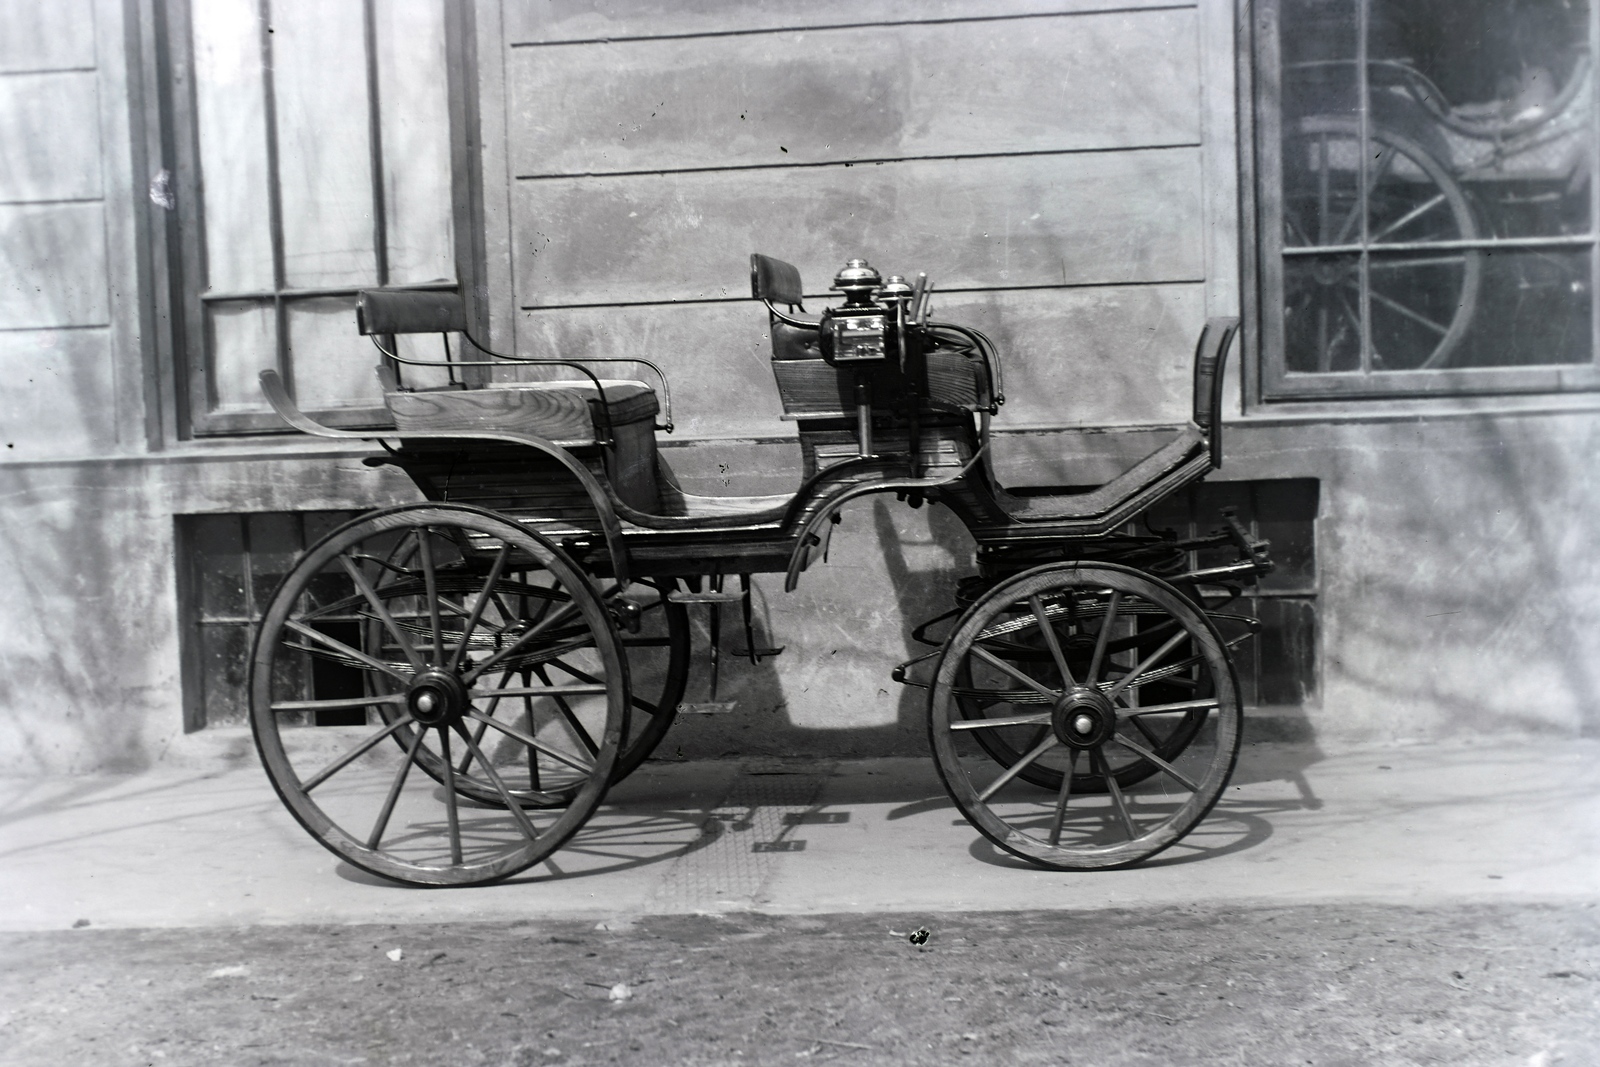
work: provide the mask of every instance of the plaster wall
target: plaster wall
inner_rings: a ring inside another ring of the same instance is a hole
[[[1600,508],[1600,486],[1586,473],[1600,447],[1600,418],[1576,414],[1234,428],[1224,475],[1230,478],[1316,477],[1322,485],[1318,523],[1320,701],[1303,712],[1314,737],[1341,740],[1431,740],[1461,735],[1600,734],[1600,570],[1591,529]],[[359,452],[303,450],[298,454],[7,466],[0,473],[0,619],[0,664],[9,688],[0,708],[0,771],[11,773],[139,769],[183,746],[173,516],[186,513],[360,508],[412,499],[410,485],[359,463]],[[971,542],[942,508],[909,509],[890,500],[867,500],[848,507],[826,563],[812,567],[795,593],[784,595],[779,576],[757,578],[758,637],[786,651],[758,666],[726,656],[720,698],[738,703],[732,714],[683,717],[661,750],[665,756],[913,754],[923,751],[922,693],[890,681],[893,665],[926,650],[910,641],[911,626],[948,608],[955,581],[970,569]],[[698,488],[749,492],[793,481],[793,446],[747,441],[674,448],[673,462]],[[1048,454],[1079,469],[1113,466],[1148,443],[1146,434],[1095,434],[1074,439],[1040,435],[1007,441],[1011,459],[1050,476]],[[690,700],[705,700],[706,662],[702,653],[691,676]],[[739,647],[738,635],[725,631],[725,648]]]

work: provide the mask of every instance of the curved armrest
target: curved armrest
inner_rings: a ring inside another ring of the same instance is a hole
[[[1222,417],[1224,373],[1227,354],[1240,325],[1237,317],[1216,317],[1208,320],[1198,342],[1195,357],[1193,385],[1193,421],[1202,430],[1209,445],[1210,462],[1213,470],[1222,466]]]
[[[305,433],[326,438],[369,440],[392,435],[377,431],[351,431],[332,428],[315,421],[300,410],[289,396],[279,373],[274,369],[261,370],[258,377],[263,392],[274,411],[292,427]]]

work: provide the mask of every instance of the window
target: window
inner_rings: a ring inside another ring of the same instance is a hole
[[[454,288],[449,116],[446,87],[445,0],[171,0],[165,8],[179,220],[184,355],[180,391],[187,400],[187,432],[246,432],[281,428],[258,391],[258,370],[277,367],[301,406],[338,425],[371,424],[382,407],[372,347],[355,333],[353,311],[356,290],[379,285]]]
[[[1254,6],[1263,391],[1265,398],[1551,390],[1600,386],[1595,364],[1596,191],[1595,12],[1592,0],[1264,0]]]

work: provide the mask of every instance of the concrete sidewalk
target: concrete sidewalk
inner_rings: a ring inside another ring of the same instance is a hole
[[[352,869],[314,843],[280,805],[261,770],[248,762],[217,771],[164,770],[139,776],[0,781],[0,930],[50,930],[86,920],[95,927],[173,927],[254,924],[488,921],[576,918],[623,922],[636,915],[750,910],[789,913],[1079,909],[1214,902],[1291,904],[1325,900],[1414,904],[1600,900],[1600,740],[1367,746],[1324,752],[1311,745],[1247,745],[1226,798],[1187,840],[1139,868],[1094,874],[1037,870],[994,849],[955,812],[928,760],[652,763],[613,791],[605,807],[554,860],[497,886],[424,891],[397,886]],[[776,853],[751,847],[774,839],[798,843]]]

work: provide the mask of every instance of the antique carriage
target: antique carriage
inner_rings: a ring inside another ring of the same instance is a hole
[[[263,388],[281,417],[306,434],[377,441],[383,451],[366,462],[403,470],[426,501],[372,511],[314,544],[285,576],[260,625],[251,661],[251,719],[263,763],[283,802],[312,835],[349,863],[403,883],[478,885],[546,860],[596,812],[608,788],[648,758],[683,702],[691,660],[690,610],[708,611],[712,701],[715,697],[723,610],[740,609],[746,654],[760,657],[750,611],[751,575],[784,573],[788,589],[823,555],[842,507],[871,493],[948,506],[976,539],[975,574],[960,583],[953,610],[914,631],[933,651],[894,670],[897,681],[927,687],[930,740],[939,773],[958,808],[995,845],[1051,869],[1087,869],[1131,865],[1175,843],[1205,816],[1226,786],[1239,748],[1242,708],[1229,652],[1253,633],[1255,621],[1224,609],[1270,560],[1230,514],[1216,535],[1191,541],[1130,526],[1147,508],[1220,466],[1222,370],[1236,321],[1208,322],[1195,352],[1193,417],[1167,444],[1104,485],[1008,491],[994,475],[989,424],[1004,400],[999,353],[980,331],[929,319],[928,289],[852,260],[833,282],[844,303],[808,316],[798,270],[761,254],[752,257],[752,290],[769,314],[773,370],[786,418],[796,421],[805,470],[791,495],[711,498],[683,491],[656,445],[655,432],[672,428],[667,378],[644,360],[656,383],[599,377],[608,360],[451,355],[449,335],[471,336],[458,296],[389,290],[361,294],[359,328],[378,344],[392,426],[365,431],[331,430],[299,412],[275,372],[262,372]],[[443,333],[443,361],[401,356],[395,335]],[[543,380],[501,381],[507,369]]]

